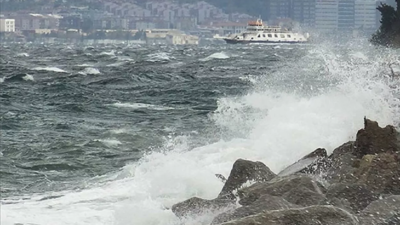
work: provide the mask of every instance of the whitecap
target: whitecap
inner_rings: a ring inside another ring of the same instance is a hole
[[[163,106],[154,105],[150,104],[140,103],[113,103],[115,104],[111,104],[115,107],[124,108],[139,109],[143,109],[160,110],[170,110],[174,109],[174,108]]]
[[[119,140],[115,139],[96,139],[93,141],[98,141],[104,143],[106,145],[111,147],[112,146],[117,146],[122,144]]]
[[[15,56],[20,57],[29,57],[29,54],[27,53],[19,53]]]
[[[84,63],[82,64],[77,65],[77,67],[91,67],[95,65],[91,64]]]
[[[109,52],[102,52],[98,55],[107,56],[115,56],[115,52],[116,51],[112,50]]]
[[[207,61],[215,59],[229,59],[230,57],[227,53],[223,52],[216,52],[218,53],[214,53],[207,57],[202,59],[199,60],[201,61]]]
[[[32,70],[43,71],[48,71],[62,73],[66,73],[66,71],[56,67],[35,67],[37,68],[33,68]]]
[[[82,71],[78,73],[80,74],[85,75],[97,75],[102,73],[96,68],[88,67],[90,68],[86,68]]]
[[[28,81],[34,81],[34,77],[32,75],[28,74],[26,74],[23,78],[22,76],[23,80]]]
[[[145,61],[154,62],[164,61],[168,61],[175,58],[169,55],[171,54],[164,52],[157,52],[159,53],[154,53],[150,54],[147,56],[147,60]]]

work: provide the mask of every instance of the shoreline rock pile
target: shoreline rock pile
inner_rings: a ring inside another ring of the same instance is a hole
[[[217,198],[211,200],[207,200],[195,197],[173,205],[172,210],[179,218],[216,210],[223,212],[215,217],[211,223],[213,225],[221,224],[226,225],[253,225],[257,224],[270,225],[338,225],[389,225],[400,224],[400,135],[393,126],[379,127],[378,123],[364,118],[364,128],[358,131],[356,141],[348,142],[337,148],[328,156],[326,150],[320,148],[312,152],[276,175],[262,162],[254,162],[242,159],[237,159],[227,180],[221,175],[217,175],[225,184]],[[249,186],[242,187],[250,182],[254,183]]]

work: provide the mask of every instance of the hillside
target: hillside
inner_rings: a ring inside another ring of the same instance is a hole
[[[237,12],[244,13],[255,16],[260,16],[263,18],[267,18],[267,12],[266,10],[268,1],[264,0],[253,0],[249,1],[237,0],[204,0],[207,2],[217,7],[222,9],[227,13],[232,13]],[[185,3],[198,2],[198,0],[177,0],[180,2]]]

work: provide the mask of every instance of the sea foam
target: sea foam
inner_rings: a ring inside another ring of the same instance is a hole
[[[188,224],[209,224],[216,212],[210,212],[198,217],[190,217],[182,221],[171,212],[170,208],[173,204],[194,196],[211,199],[217,196],[223,185],[214,175],[218,173],[228,176],[233,163],[238,158],[262,161],[276,173],[297,159],[319,147],[324,147],[330,152],[336,147],[354,138],[355,133],[363,126],[363,116],[379,121],[381,126],[399,123],[399,82],[386,76],[390,71],[385,62],[398,60],[397,53],[389,50],[381,52],[368,46],[349,46],[349,50],[340,52],[334,46],[326,45],[312,48],[307,55],[295,63],[291,62],[277,72],[266,75],[263,81],[255,84],[254,89],[244,95],[223,97],[218,100],[218,109],[209,117],[225,134],[223,140],[190,149],[191,138],[186,136],[174,136],[166,140],[162,148],[146,155],[138,162],[125,166],[119,173],[107,175],[109,179],[94,186],[80,191],[67,191],[62,193],[62,197],[43,201],[27,200],[19,200],[14,204],[2,205],[1,224],[8,225],[16,223],[52,224],[56,225],[77,224],[114,224],[118,225],[137,224],[169,225]],[[153,106],[131,103],[115,103],[114,107],[129,107],[136,108]]]

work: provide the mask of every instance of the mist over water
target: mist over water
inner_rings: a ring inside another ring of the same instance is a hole
[[[400,54],[398,50],[378,49],[364,42],[336,45],[328,42],[316,45],[246,46],[210,46],[195,48],[166,47],[157,50],[144,47],[101,47],[89,50],[75,47],[51,59],[41,57],[45,63],[33,58],[42,51],[52,51],[52,46],[33,47],[4,59],[9,63],[0,65],[4,75],[0,80],[3,147],[1,174],[8,180],[2,188],[1,224],[128,224],[182,224],[169,209],[173,204],[194,196],[209,199],[216,197],[224,184],[214,176],[218,173],[228,176],[234,161],[239,158],[262,161],[276,173],[318,147],[326,148],[330,152],[343,143],[355,139],[355,134],[363,125],[363,116],[378,121],[381,126],[391,124],[400,127],[400,81],[390,77],[391,68],[400,68]],[[209,212],[201,216],[187,218],[183,224],[208,224],[217,212]],[[55,128],[55,133],[48,133],[54,140],[34,135]],[[27,102],[47,102],[37,107],[48,107],[42,111]],[[47,113],[52,118],[51,125],[42,115]],[[42,175],[48,180],[36,185],[35,179],[42,179]],[[18,68],[16,73],[8,69],[10,64]],[[24,98],[13,95],[19,92],[26,94]],[[17,132],[27,132],[25,136],[16,136]],[[10,51],[16,47],[10,46],[4,50]],[[68,62],[65,58],[79,57]],[[23,145],[30,146],[30,150],[23,149]],[[25,184],[24,191],[18,190]]]

